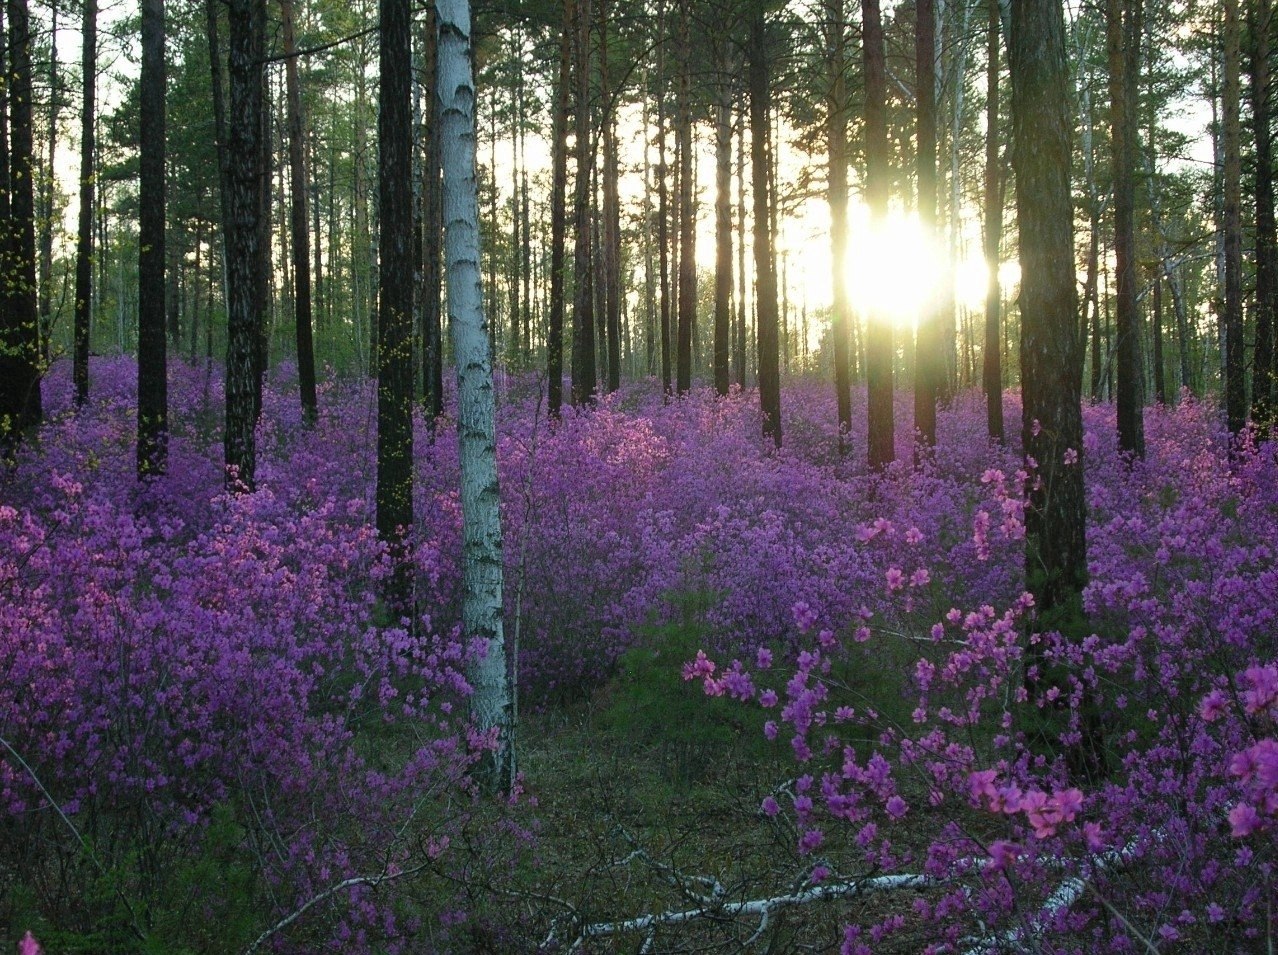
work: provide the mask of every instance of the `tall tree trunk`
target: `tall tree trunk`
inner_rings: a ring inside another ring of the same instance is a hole
[[[603,231],[601,244],[607,365],[606,389],[610,394],[620,388],[621,347],[621,290],[619,178],[616,118],[616,95],[611,86],[608,61],[608,0],[600,0],[600,70],[604,112],[602,126],[603,152]]]
[[[1238,434],[1245,424],[1246,412],[1245,366],[1243,332],[1240,125],[1240,30],[1238,0],[1224,0],[1224,42],[1222,112],[1224,164],[1223,169],[1225,289],[1224,312],[1224,391],[1227,421],[1231,434]]]
[[[1116,397],[1119,446],[1122,451],[1138,456],[1144,455],[1143,409],[1143,371],[1140,346],[1142,340],[1137,302],[1137,281],[1134,214],[1136,143],[1140,57],[1141,21],[1143,0],[1107,0],[1107,52],[1108,56],[1115,235],[1114,247],[1117,285],[1116,314]]]
[[[526,156],[521,156],[521,148],[524,143],[524,66],[521,36],[517,28],[511,31],[511,45],[510,56],[514,67],[512,80],[511,103],[513,126],[511,136],[512,158],[511,237],[509,284],[510,335],[506,350],[506,360],[511,367],[518,367],[521,361],[523,338],[522,277],[521,234],[529,226],[520,209],[521,187],[520,177],[526,161]]]
[[[983,362],[983,384],[986,398],[988,434],[992,440],[1002,444],[1005,438],[1002,398],[1001,327],[1002,293],[999,273],[1003,210],[999,148],[999,57],[1000,17],[999,0],[987,0],[988,13],[987,32],[987,123],[985,149],[984,215],[984,254],[987,272]]]
[[[590,38],[592,17],[592,0],[578,0],[575,41],[575,101],[574,128],[576,159],[574,209],[574,298],[572,352],[572,400],[575,405],[592,402],[597,392],[591,235],[591,175],[595,163],[590,118]]]
[[[167,362],[165,318],[165,67],[164,59],[165,31],[164,0],[142,0],[142,57],[140,83],[140,156],[138,300],[137,471],[139,478],[165,472],[167,461]]]
[[[884,40],[879,0],[862,0],[863,50],[865,77],[865,99],[864,112],[866,147],[865,195],[870,214],[871,234],[882,230],[887,216],[890,181],[889,148],[886,118],[886,77]],[[866,336],[868,461],[872,469],[879,470],[894,460],[893,358],[893,334],[891,325],[883,315],[873,314],[868,317]]]
[[[1082,460],[1081,381],[1082,360],[1076,299],[1070,178],[1072,118],[1061,0],[1013,0],[1009,52],[1012,82],[1013,152],[1021,262],[1021,367],[1023,402],[1022,439],[1025,456],[1034,462],[1026,518],[1026,573],[1040,615],[1075,606],[1086,579],[1085,508]]]
[[[780,381],[779,326],[777,287],[770,212],[769,168],[770,158],[767,148],[771,90],[764,9],[760,6],[752,16],[748,52],[748,77],[752,142],[751,151],[754,255],[757,319],[757,353],[758,383],[764,435],[772,439],[777,448],[782,444]]]
[[[313,339],[308,202],[310,183],[305,161],[305,135],[302,109],[292,0],[280,0],[285,68],[287,120],[289,142],[291,251],[293,268],[295,335],[300,396],[304,422],[311,424],[317,419],[317,404]]]
[[[733,272],[731,184],[732,168],[732,88],[726,77],[730,72],[726,53],[720,49],[719,56],[725,60],[721,64],[724,76],[717,89],[715,154],[716,162],[715,227],[716,242],[713,361],[715,390],[720,396],[727,396],[730,386],[730,364]]]
[[[89,397],[89,360],[93,289],[93,218],[96,201],[95,190],[94,155],[96,136],[96,55],[97,11],[96,0],[84,0],[82,38],[82,61],[83,95],[82,104],[78,224],[75,269],[74,336],[73,375],[76,405],[83,405]]]
[[[32,175],[34,167],[33,153],[31,37],[27,0],[7,0],[8,28],[5,68],[9,132],[5,196],[7,203],[2,267],[0,273],[5,288],[0,311],[0,444],[15,442],[23,432],[38,425],[42,419],[40,338],[37,312],[35,254],[35,211]]]
[[[677,158],[679,181],[678,215],[680,232],[679,240],[676,390],[679,395],[687,394],[691,385],[693,331],[696,317],[697,285],[695,254],[696,230],[694,199],[695,174],[692,138],[691,69],[690,30],[688,0],[679,0],[679,71],[677,93]]]
[[[1152,298],[1153,362],[1155,402],[1159,405],[1166,404],[1166,391],[1163,342],[1163,323],[1162,276],[1160,271],[1156,266],[1151,272]]]
[[[260,234],[263,86],[262,58],[264,43],[253,0],[228,0],[228,36],[229,116],[226,148],[229,225],[226,255],[227,295],[226,419],[224,445],[228,487],[253,489],[255,481],[256,450],[255,441],[258,351],[262,318],[259,309]]]
[[[511,696],[503,632],[503,562],[494,420],[494,394],[479,269],[480,258],[474,148],[474,86],[471,78],[469,9],[466,0],[440,0],[440,84],[446,256],[451,327],[458,368],[461,495],[463,518],[463,559],[462,604],[463,628],[469,640],[487,640],[488,652],[471,670],[470,712],[480,734],[492,734],[492,746],[482,767],[482,780],[490,791],[510,791],[515,777]]]
[[[1251,12],[1251,84],[1252,112],[1256,151],[1255,196],[1256,247],[1256,319],[1251,412],[1252,419],[1263,426],[1273,423],[1274,355],[1275,320],[1278,315],[1278,228],[1275,224],[1275,209],[1271,115],[1272,82],[1270,69],[1272,14],[1271,0],[1254,0]]]
[[[935,58],[936,48],[934,0],[915,0],[916,25],[915,29],[918,204],[919,223],[925,241],[937,246],[937,143]],[[948,347],[942,335],[942,317],[940,297],[934,291],[924,303],[915,338],[914,426],[917,443],[915,457],[917,462],[929,456],[936,443],[937,402],[943,381],[947,380],[945,361]]]
[[[847,132],[849,104],[846,76],[849,65],[847,61],[847,27],[843,0],[825,0],[826,38],[826,67],[830,83],[827,101],[827,152],[828,156],[827,193],[831,219],[831,244],[833,297],[830,335],[833,347],[835,389],[838,420],[840,454],[849,450],[852,424],[850,357],[850,305],[847,286],[848,212],[849,201]]]
[[[269,363],[269,348],[272,324],[273,288],[271,199],[271,176],[274,154],[272,146],[272,114],[270,100],[270,89],[263,64],[260,68],[262,96],[260,116],[261,124],[259,143],[260,155],[257,172],[258,216],[257,220],[259,232],[257,249],[260,260],[256,272],[255,297],[255,310],[258,316],[256,330],[254,364],[254,417],[260,418],[263,402],[263,390]],[[255,29],[262,40],[262,53],[265,54],[265,3],[257,3],[254,8],[254,16],[258,23]]]
[[[47,119],[44,167],[40,180],[38,255],[38,307],[42,360],[47,363],[50,356],[50,339],[53,322],[53,248],[55,213],[57,138],[61,100],[57,43],[58,19],[58,4],[50,4],[50,42],[47,81],[49,101]]]
[[[560,61],[555,93],[552,133],[552,164],[550,280],[547,343],[548,409],[551,419],[560,417],[562,403],[563,355],[563,330],[565,307],[565,253],[567,166],[567,135],[570,95],[572,47],[577,12],[576,0],[565,0],[560,46]]]
[[[658,156],[657,179],[658,185],[657,240],[658,247],[661,372],[663,396],[673,395],[671,359],[671,290],[669,225],[670,221],[667,149],[665,46],[664,40],[665,14],[665,0],[658,0],[658,34],[662,39],[657,46],[657,77],[658,93],[657,122]]]
[[[413,583],[409,530],[413,522],[412,479],[413,434],[412,297],[413,255],[411,184],[412,170],[411,76],[411,16],[409,0],[380,0],[379,87],[378,138],[379,145],[378,208],[379,234],[379,273],[377,363],[378,424],[377,449],[376,518],[379,537],[389,545],[395,563],[388,596],[390,604],[407,617],[412,615]]]
[[[423,172],[421,227],[422,233],[421,294],[420,309],[423,326],[423,386],[428,432],[433,440],[436,424],[443,411],[443,336],[442,317],[441,232],[443,220],[441,171],[440,106],[436,90],[438,78],[438,25],[435,4],[428,4],[424,20],[423,69],[430,94],[426,97]]]
[[[737,143],[737,284],[735,350],[734,361],[736,382],[743,391],[747,383],[747,357],[748,351],[747,316],[747,277],[745,251],[746,244],[746,176],[745,141],[748,124],[745,103],[746,97],[742,95]]]

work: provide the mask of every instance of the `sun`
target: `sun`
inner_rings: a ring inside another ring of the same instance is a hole
[[[932,237],[927,236],[914,215],[894,211],[878,224],[872,226],[867,209],[854,206],[850,218],[849,250],[846,268],[851,304],[860,316],[867,320],[883,320],[901,328],[913,328],[927,304],[943,281],[946,265]]]

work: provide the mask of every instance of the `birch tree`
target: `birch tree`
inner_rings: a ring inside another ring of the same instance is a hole
[[[494,428],[494,394],[487,322],[482,298],[475,157],[475,92],[471,68],[471,38],[468,0],[439,0],[439,78],[446,268],[450,324],[458,374],[459,447],[463,522],[463,627],[468,639],[486,639],[489,652],[475,664],[470,675],[473,691],[470,701],[471,718],[480,732],[493,734],[495,744],[481,774],[490,790],[508,789],[514,778],[510,693],[504,643],[502,609],[503,587],[502,539]]]

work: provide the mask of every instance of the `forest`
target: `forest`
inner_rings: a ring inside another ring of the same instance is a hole
[[[912,953],[1264,953],[1278,945],[1278,266],[1272,81],[1278,32],[1270,0],[241,0],[3,0],[0,35],[0,950],[55,953],[769,952]]]

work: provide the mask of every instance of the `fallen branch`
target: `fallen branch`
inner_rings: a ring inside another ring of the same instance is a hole
[[[657,927],[682,924],[705,918],[759,917],[763,929],[773,913],[779,909],[839,898],[848,898],[887,890],[928,888],[940,884],[939,880],[926,875],[903,874],[881,876],[852,881],[823,884],[798,892],[752,900],[705,905],[690,909],[651,914],[623,920],[594,923],[582,926],[570,951],[578,951],[586,939],[643,932],[651,933]],[[751,938],[756,938],[762,933],[757,930]],[[548,944],[555,940],[553,934],[547,940]]]

